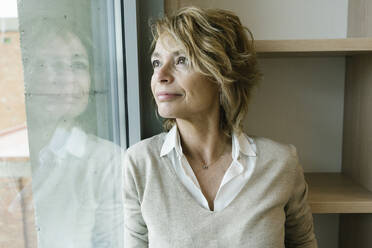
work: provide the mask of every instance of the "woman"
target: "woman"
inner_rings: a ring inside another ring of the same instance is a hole
[[[248,136],[242,132],[242,121],[247,111],[250,94],[260,77],[254,50],[238,17],[230,12],[222,10],[202,10],[192,6],[181,10],[174,16],[157,21],[154,26],[154,44],[151,60],[154,70],[151,82],[152,92],[156,102],[158,113],[165,119],[164,126],[167,132],[142,141],[128,149],[124,156],[124,198],[125,246],[130,247],[270,247],[317,247],[310,209],[306,201],[307,187],[294,145],[283,144],[263,137]]]

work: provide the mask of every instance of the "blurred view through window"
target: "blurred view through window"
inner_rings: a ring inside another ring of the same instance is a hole
[[[100,1],[88,0],[0,0],[0,248],[99,248],[123,248],[123,211],[120,191],[121,181],[121,149],[115,140],[118,115],[117,99],[116,52],[113,0]]]

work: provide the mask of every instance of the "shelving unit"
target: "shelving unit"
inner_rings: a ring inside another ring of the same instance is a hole
[[[314,214],[340,214],[339,235],[339,247],[345,248],[354,247],[372,247],[372,237],[370,233],[372,229],[372,141],[372,38],[325,39],[317,40],[257,40],[255,44],[257,53],[259,58],[278,58],[302,56],[308,57],[319,56],[346,56],[346,68],[344,106],[342,168],[342,173],[306,173],[305,177],[309,187],[308,201]]]
[[[341,173],[307,173],[304,175],[309,186],[309,195],[308,200],[313,213],[317,214],[332,213],[372,213],[372,193],[356,183]]]
[[[255,40],[255,47],[257,52],[260,57],[272,57],[295,56],[339,56],[352,55],[365,54],[372,53],[372,38],[348,38],[344,39],[331,39],[297,40]]]
[[[309,203],[313,213],[317,214],[336,213],[372,213],[372,192],[359,184],[343,173],[306,173],[305,176],[309,186]],[[355,63],[351,62],[353,56],[355,60],[366,59],[366,55],[372,55],[372,38],[347,38],[345,39],[328,39],[306,40],[256,40],[255,45],[258,56],[262,58],[276,58],[281,57],[304,56],[308,57],[317,56],[350,56],[348,68],[355,67]],[[352,77],[351,72],[347,73]]]
[[[259,58],[273,58],[299,56],[304,56],[308,57],[317,56],[348,56],[347,71],[347,80],[346,84],[357,83],[364,80],[369,76],[363,75],[360,79],[361,73],[355,73],[357,70],[356,66],[366,66],[372,59],[368,59],[372,53],[372,38],[348,38],[344,39],[328,39],[306,40],[259,40],[255,41],[256,50]],[[313,213],[317,214],[338,213],[372,213],[372,192],[360,183],[355,182],[349,173],[308,173],[305,175],[309,186],[309,203]],[[350,119],[349,115],[352,115],[351,108],[355,107],[357,99],[354,98],[345,104],[345,120]],[[350,130],[347,124],[344,130],[344,134],[353,133],[359,131],[354,129],[360,127],[350,127]],[[371,62],[370,75],[371,78],[372,70],[372,65]],[[347,90],[345,94],[353,94]],[[348,166],[343,166],[344,169]]]

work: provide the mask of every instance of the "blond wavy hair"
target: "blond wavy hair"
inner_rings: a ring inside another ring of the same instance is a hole
[[[250,30],[243,26],[239,18],[232,12],[226,10],[216,9],[202,9],[195,7],[186,7],[181,9],[172,16],[166,16],[154,22],[151,26],[153,37],[153,41],[151,45],[151,53],[154,49],[157,41],[162,34],[169,34],[180,44],[182,44],[189,59],[191,67],[214,81],[219,85],[220,95],[220,99],[215,99],[220,101],[220,127],[226,135],[230,136],[232,131],[240,133],[242,131],[243,121],[248,111],[248,104],[250,100],[252,90],[259,82],[261,74],[258,68],[253,36]],[[163,119],[163,126],[164,130],[168,132],[175,123],[175,119]]]

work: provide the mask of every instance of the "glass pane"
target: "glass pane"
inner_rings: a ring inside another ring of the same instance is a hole
[[[120,190],[121,182],[120,148],[117,144],[118,125],[117,98],[117,92],[115,39],[113,3],[109,1],[71,0],[28,0],[18,2],[19,31],[11,34],[3,31],[0,49],[9,44],[9,38],[21,44],[17,65],[24,71],[17,74],[22,88],[23,80],[26,107],[29,148],[29,160],[22,157],[1,163],[1,168],[12,168],[0,170],[1,184],[5,186],[0,187],[0,247],[78,247],[122,247],[123,226],[122,207]],[[24,125],[17,128],[25,133],[25,118],[19,117],[19,121],[14,121]],[[15,149],[20,151],[24,143],[18,142]],[[5,84],[2,76],[0,86]]]

